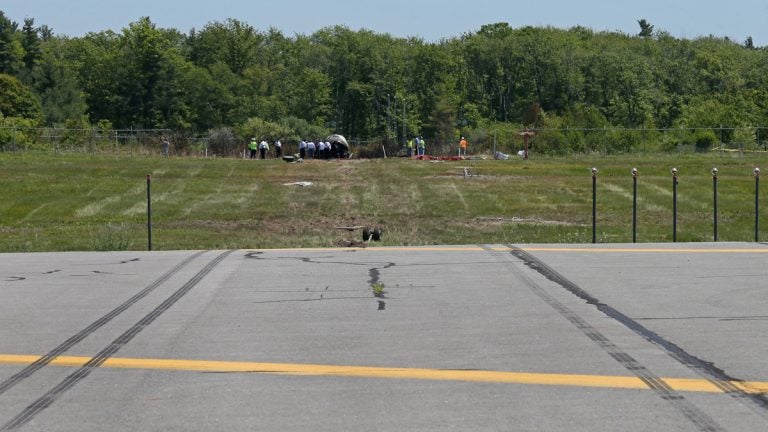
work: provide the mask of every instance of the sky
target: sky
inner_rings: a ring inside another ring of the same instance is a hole
[[[194,28],[200,30],[209,22],[235,18],[263,31],[273,27],[290,36],[297,34],[309,35],[326,26],[343,25],[355,30],[366,29],[399,37],[416,37],[432,42],[476,31],[484,24],[506,22],[515,28],[526,26],[549,26],[565,29],[580,25],[598,31],[618,31],[630,34],[639,33],[638,19],[646,19],[657,31],[663,30],[678,38],[692,39],[710,34],[740,42],[751,36],[756,46],[768,46],[768,0],[637,0],[633,1],[615,0],[465,0],[332,0],[328,1],[234,0],[203,1],[189,0],[1,0],[0,9],[8,18],[22,25],[25,18],[34,18],[36,25],[49,25],[56,35],[81,36],[89,32],[112,30],[119,33],[131,23],[146,15],[159,27],[176,29],[185,34]]]

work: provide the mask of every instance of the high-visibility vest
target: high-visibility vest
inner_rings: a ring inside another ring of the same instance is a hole
[[[413,140],[408,140],[407,143],[407,147],[409,148],[413,148]]]

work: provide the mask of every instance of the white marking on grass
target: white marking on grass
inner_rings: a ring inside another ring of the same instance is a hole
[[[201,172],[203,167],[201,166],[187,172],[187,177],[195,177]]]
[[[631,199],[632,198],[632,194],[627,190],[617,185],[609,183],[605,183],[604,186],[607,190],[623,197]]]
[[[651,183],[649,183],[642,185],[644,186],[652,189],[658,193],[665,196],[672,197],[673,193],[671,189],[673,187],[665,188],[661,187]]]
[[[217,192],[218,193],[207,194],[189,205],[183,210],[183,215],[186,217],[190,216],[194,211],[200,208],[215,208],[223,206],[232,206],[233,204],[237,204],[241,205],[249,201],[245,196],[241,196],[235,199],[232,195],[224,196]]]
[[[608,191],[619,195],[623,197],[628,199],[630,203],[633,197],[629,190],[617,185],[609,183],[605,183],[604,186]],[[638,204],[644,208],[648,210],[657,211],[663,211],[664,207],[658,205],[653,203],[649,203],[646,199],[638,194]]]
[[[19,223],[22,223],[26,221],[33,216],[47,205],[47,203],[42,204],[31,211],[20,220]]]
[[[126,216],[130,216],[138,214],[143,214],[147,212],[147,205],[146,198],[136,203],[131,207],[122,212],[122,215]],[[152,203],[161,202],[167,199],[171,194],[167,192],[156,195],[152,195]]]
[[[120,196],[113,196],[111,197],[104,198],[89,204],[84,207],[79,209],[75,211],[75,217],[81,218],[94,216],[102,211],[105,206],[116,203],[120,201]]]
[[[131,207],[121,213],[125,216],[130,216],[138,214],[146,213],[147,211],[147,202],[145,201],[139,201]]]
[[[451,182],[451,186],[458,196],[460,201],[466,210],[470,210],[468,204],[464,198],[463,195],[458,189],[455,183],[456,182]]]

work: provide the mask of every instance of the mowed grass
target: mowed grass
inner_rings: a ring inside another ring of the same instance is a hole
[[[348,245],[362,239],[362,232],[336,229],[345,226],[380,226],[384,230],[382,245],[585,243],[592,241],[592,190],[591,167],[598,167],[597,218],[597,242],[604,243],[632,242],[632,167],[638,168],[638,242],[672,242],[672,166],[679,169],[677,240],[683,242],[713,241],[713,196],[712,167],[719,168],[719,241],[754,241],[755,195],[754,167],[764,164],[764,156],[684,155],[561,158],[501,161],[483,160],[438,163],[397,159],[318,161],[290,164],[277,160],[208,159],[7,153],[0,155],[0,187],[4,196],[0,204],[0,248],[2,252],[147,249],[147,203],[146,174],[152,175],[153,250],[196,249],[327,247]],[[768,220],[761,215],[761,237],[768,237]],[[283,185],[301,181],[314,182],[312,187]]]

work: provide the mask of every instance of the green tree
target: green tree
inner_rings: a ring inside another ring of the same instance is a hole
[[[22,46],[24,50],[23,62],[26,70],[31,71],[37,62],[40,60],[41,56],[40,41],[38,33],[38,29],[34,27],[34,18],[25,18],[22,30]]]
[[[639,19],[638,22],[640,29],[638,36],[646,38],[652,37],[653,35],[654,30],[654,26],[644,19]]]
[[[9,74],[14,75],[20,71],[23,64],[24,50],[16,35],[18,28],[18,24],[9,20],[1,10],[0,12],[0,73]]]
[[[41,57],[32,70],[31,76],[35,91],[41,99],[46,125],[59,125],[70,119],[80,119],[87,114],[88,108],[83,90],[78,80],[77,71],[69,57],[72,53],[68,52],[66,41],[59,39],[52,39],[43,43]]]
[[[7,74],[0,74],[0,113],[5,117],[19,117],[39,121],[42,116],[40,102],[29,89],[16,78]]]
[[[206,24],[202,30],[198,32],[192,30],[185,41],[188,51],[188,56],[191,61],[198,66],[209,67],[220,62],[226,64],[233,73],[240,75],[250,66],[254,64],[258,46],[263,40],[263,36],[251,26],[236,19],[229,19],[224,22],[213,22]]]
[[[267,121],[257,117],[251,118],[236,127],[236,132],[238,137],[243,140],[249,139],[251,137],[255,137],[258,139],[264,139],[271,140],[283,137],[289,136],[293,133],[287,126],[272,122]]]
[[[181,37],[178,32],[158,29],[147,16],[127,26],[117,41],[115,61],[116,71],[116,116],[109,119],[121,127],[150,128],[189,128],[188,111],[182,97],[184,90],[181,86],[180,78],[185,61],[179,51]]]

